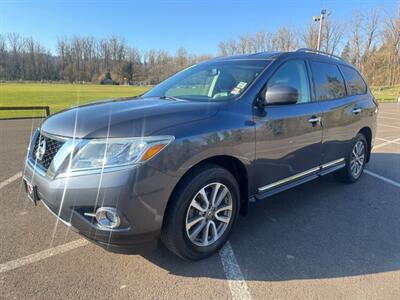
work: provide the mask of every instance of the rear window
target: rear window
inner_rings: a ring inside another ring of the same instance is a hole
[[[327,100],[341,98],[346,96],[346,90],[344,81],[342,76],[337,66],[333,64],[317,62],[311,62],[311,67],[313,75],[316,94],[317,100]]]
[[[343,74],[348,90],[349,95],[359,95],[364,94],[367,92],[367,88],[365,83],[358,72],[352,68],[344,66],[340,66],[340,68]]]

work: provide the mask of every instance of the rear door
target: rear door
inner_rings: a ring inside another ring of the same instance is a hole
[[[323,167],[328,167],[343,163],[351,147],[357,125],[356,124],[359,119],[359,110],[357,97],[347,95],[346,85],[342,74],[337,64],[321,61],[310,61],[316,98],[320,104],[323,112],[322,121],[323,132],[322,147],[322,163]]]
[[[254,182],[260,193],[268,192],[283,185],[316,173],[321,162],[321,151],[322,129],[319,121],[321,117],[321,109],[318,102],[311,102],[311,88],[308,69],[305,61],[301,59],[292,59],[283,63],[270,78],[266,85],[266,89],[274,85],[287,85],[297,89],[299,93],[299,99],[296,104],[276,105],[270,105],[256,111],[254,119],[256,123],[256,153]]]

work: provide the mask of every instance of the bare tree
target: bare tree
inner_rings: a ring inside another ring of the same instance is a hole
[[[255,52],[263,52],[268,50],[268,46],[269,34],[264,31],[260,31],[256,33],[254,37],[255,47]]]
[[[388,15],[384,23],[385,27],[384,30],[384,34],[385,44],[387,48],[390,73],[388,84],[393,85],[398,82],[400,82],[399,76],[400,72],[400,4],[396,12],[393,16]]]
[[[188,53],[185,48],[179,48],[174,55],[163,50],[151,49],[141,51],[131,46],[122,38],[115,36],[102,39],[77,36],[70,38],[58,38],[56,54],[52,54],[48,49],[32,38],[24,38],[15,33],[0,35],[0,80],[64,80],[72,82],[92,81],[97,82],[109,74],[114,81],[121,83],[142,82],[155,84],[172,74],[188,66],[212,57],[212,55],[197,55]],[[379,9],[354,11],[351,20],[338,20],[330,17],[325,20],[322,35],[322,50],[332,53],[341,53],[342,57],[358,67],[371,85],[394,85],[400,83],[400,5],[396,12],[387,13],[383,18]],[[218,44],[219,55],[233,55],[274,50],[283,51],[291,51],[302,45],[311,48],[316,48],[318,36],[318,23],[312,22],[303,30],[281,27],[273,32],[260,31],[253,33],[242,34],[235,38],[223,41]]]
[[[368,12],[370,13],[365,13],[364,16],[365,21],[363,27],[366,37],[366,43],[364,53],[368,54],[371,50],[373,43],[377,36],[379,23],[380,14],[378,9],[374,9],[370,11]]]
[[[318,27],[315,21],[314,23],[310,23],[307,27],[307,30],[303,33],[301,35],[302,42],[304,43],[306,48],[317,49],[318,37]]]
[[[336,19],[331,18],[327,18],[324,23],[322,42],[323,46],[323,50],[326,52],[334,54],[338,51],[338,47],[340,44],[343,38],[345,31],[345,25]]]
[[[280,27],[272,36],[271,40],[272,48],[273,48],[278,51],[291,51],[299,47],[299,41],[295,32],[295,31],[290,28],[286,27]]]
[[[19,34],[15,33],[9,33],[7,36],[8,43],[10,48],[10,65],[8,68],[11,77],[17,79],[22,79],[23,72],[22,59],[21,61],[22,53],[22,49],[24,45],[24,44],[23,40]]]
[[[6,72],[7,64],[6,66],[7,52],[7,47],[6,40],[5,36],[0,34],[0,78],[7,79],[6,76]]]
[[[360,67],[361,50],[362,32],[362,16],[361,12],[357,11],[354,11],[353,14],[352,20],[350,24],[350,30],[351,34],[350,45],[352,50],[351,59],[351,63],[355,64],[359,69]]]

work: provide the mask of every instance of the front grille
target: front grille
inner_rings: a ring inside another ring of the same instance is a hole
[[[55,156],[64,143],[64,142],[52,139],[46,136],[40,135],[39,135],[34,144],[32,155],[32,158],[46,170],[48,169]],[[39,160],[36,155],[39,146],[43,139],[44,139],[46,144],[45,151],[43,157]]]

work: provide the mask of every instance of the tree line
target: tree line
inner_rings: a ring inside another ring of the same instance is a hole
[[[114,36],[104,39],[96,39],[92,37],[59,38],[57,42],[57,55],[52,55],[49,50],[39,43],[31,38],[25,38],[16,33],[0,34],[0,80],[13,81],[17,80],[38,81],[94,82],[98,82],[110,75],[116,83],[135,83],[156,84],[170,75],[186,67],[212,57],[208,55],[196,55],[190,54],[182,47],[173,55],[163,50],[152,49],[142,52],[136,48],[130,47],[124,39]]]
[[[339,20],[329,16],[324,20],[321,37],[321,50],[333,54],[338,55],[358,68],[366,78],[370,85],[381,86],[392,86],[400,83],[400,4],[395,13],[384,13],[378,9],[367,11],[354,11],[350,20]],[[319,22],[311,22],[303,32],[286,27],[280,27],[274,32],[261,31],[254,34],[245,34],[233,39],[220,42],[218,46],[220,55],[229,55],[260,52],[265,51],[291,51],[301,47],[316,49],[318,41]]]
[[[211,55],[201,55],[189,54],[183,47],[173,54],[163,50],[152,49],[143,51],[131,46],[122,38],[114,36],[103,39],[88,37],[58,38],[55,54],[31,37],[25,38],[16,33],[0,34],[0,80],[11,81],[21,80],[30,81],[99,82],[109,75],[116,83],[155,84],[184,68],[212,57]],[[354,65],[363,73],[370,85],[383,85],[392,86],[400,83],[400,5],[395,13],[389,14],[376,9],[369,11],[355,11],[349,20],[338,20],[331,16],[325,17],[321,38],[321,51],[339,55]],[[273,32],[262,31],[251,34],[244,34],[234,39],[222,41],[218,44],[219,55],[230,55],[270,51],[291,51],[301,47],[316,48],[318,37],[318,22],[312,22],[302,32],[288,27],[281,27]]]

